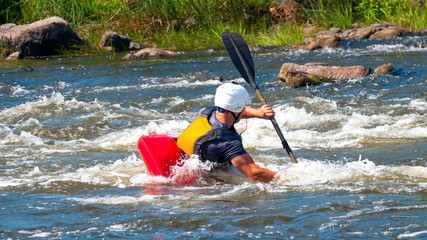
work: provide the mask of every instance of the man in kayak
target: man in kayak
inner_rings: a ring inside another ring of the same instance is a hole
[[[237,84],[231,83],[225,83],[217,88],[214,100],[215,106],[203,108],[198,113],[196,118],[184,132],[178,137],[177,144],[187,155],[196,154],[204,161],[214,162],[218,166],[224,166],[231,164],[251,181],[268,182],[272,181],[277,172],[258,166],[244,148],[241,137],[236,131],[234,124],[245,118],[257,118],[268,119],[275,116],[275,112],[269,105],[265,105],[260,108],[255,108],[247,106],[250,102],[249,94],[245,88]]]

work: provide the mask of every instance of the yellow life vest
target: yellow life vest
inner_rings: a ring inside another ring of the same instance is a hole
[[[240,135],[236,131],[234,127],[228,128],[224,125],[223,127],[213,128],[208,120],[212,114],[214,114],[216,107],[208,107],[201,110],[198,117],[189,125],[177,139],[177,145],[188,157],[193,154],[201,155],[199,156],[203,159],[204,157],[201,151],[202,145],[207,142],[217,139],[220,139],[224,141],[241,140]]]
[[[182,133],[179,137],[178,136],[177,143],[178,147],[186,153],[187,157],[194,153],[194,147],[197,140],[208,133],[208,132],[212,130],[212,126],[209,123],[207,117],[201,116],[200,116],[189,125]]]

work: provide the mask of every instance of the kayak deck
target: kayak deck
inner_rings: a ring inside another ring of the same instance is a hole
[[[138,144],[138,148],[140,155],[144,162],[148,171],[151,175],[156,176],[171,177],[171,167],[177,165],[182,158],[181,151],[176,143],[176,139],[172,137],[165,135],[152,135],[150,136],[143,136],[139,138]]]

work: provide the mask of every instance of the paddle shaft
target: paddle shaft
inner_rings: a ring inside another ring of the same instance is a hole
[[[253,65],[252,58],[250,62],[246,61],[245,62],[246,58],[244,55],[241,51],[240,48],[232,37],[230,37],[230,40],[236,52],[244,71],[243,73],[247,73],[246,74],[244,78],[255,90],[256,94],[263,105],[267,105],[267,102],[261,92],[261,91],[256,83],[254,78],[255,78],[254,74],[250,73],[254,73],[253,68],[254,67],[249,64]],[[295,163],[299,163],[298,162],[288,143],[283,135],[283,134],[279,127],[275,118],[271,117],[270,119],[273,124],[274,128],[279,136],[280,140],[282,143],[283,148],[287,150],[286,151],[291,159],[291,162]],[[247,46],[246,43],[245,46]]]
[[[277,122],[274,117],[270,117],[270,119],[281,141],[282,145],[286,150],[289,156],[290,156],[291,162],[296,163],[298,163],[292,151],[282,133],[279,127]],[[255,91],[259,99],[263,105],[267,105],[267,103],[261,92],[259,88],[255,88]]]
[[[238,70],[242,75],[246,82],[254,88],[257,95],[259,99],[263,105],[267,105],[267,103],[255,81],[255,74],[252,57],[249,49],[246,43],[243,38],[239,35],[231,33],[223,33],[226,37],[231,43],[232,48],[228,48],[227,47],[228,44],[223,40],[230,57]],[[292,151],[282,133],[275,118],[271,117],[270,119],[281,141],[282,145],[286,150],[290,158],[292,163],[298,163]],[[235,37],[241,38],[240,39],[239,45],[234,38]],[[232,49],[236,52],[232,52],[238,55],[236,56],[229,51]]]

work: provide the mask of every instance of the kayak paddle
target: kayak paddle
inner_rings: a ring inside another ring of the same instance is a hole
[[[252,56],[249,48],[247,44],[240,34],[233,33],[227,32],[223,32],[221,36],[225,47],[233,63],[242,76],[248,84],[254,88],[257,95],[262,104],[266,105],[267,103],[260,90],[255,80],[255,75],[254,64]],[[283,146],[286,150],[290,158],[292,163],[298,163],[292,151],[282,133],[274,117],[271,117],[270,119],[281,141]]]

